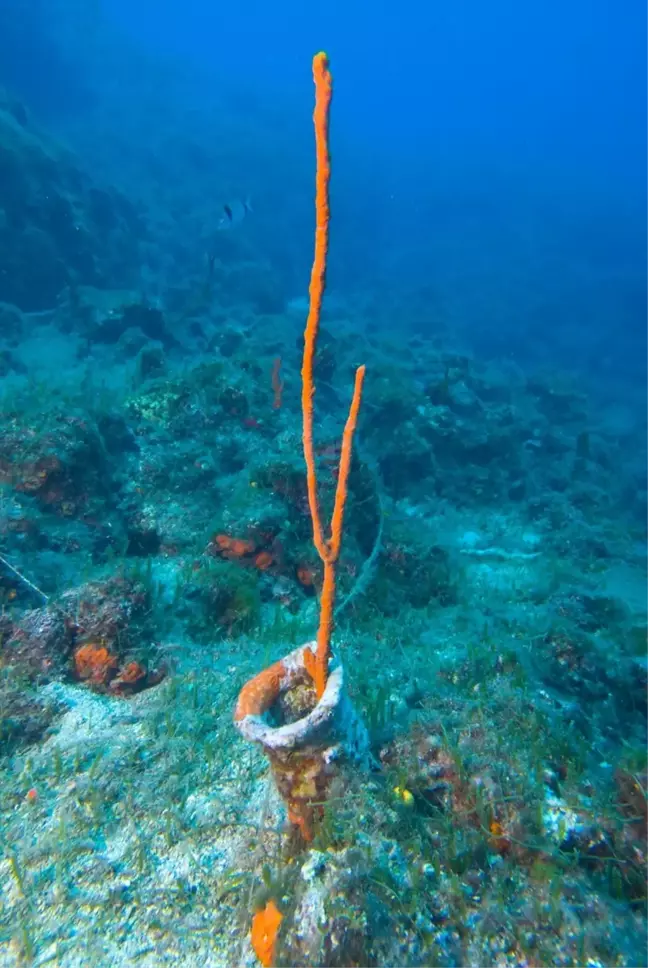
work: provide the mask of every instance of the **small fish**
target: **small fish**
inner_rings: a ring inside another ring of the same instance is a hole
[[[414,797],[410,790],[401,786],[397,786],[393,788],[394,795],[405,805],[409,807],[413,805]]]
[[[217,227],[218,231],[225,231],[238,226],[244,221],[248,214],[252,213],[252,209],[248,199],[242,201],[237,199],[222,206],[222,215],[218,222]]]

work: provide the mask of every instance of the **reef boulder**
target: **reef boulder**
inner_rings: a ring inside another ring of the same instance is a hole
[[[0,92],[0,247],[5,254],[0,279],[0,301],[14,304],[24,311],[39,311],[53,307],[61,290],[72,283],[103,285],[127,284],[135,266],[138,243],[143,234],[143,225],[131,204],[115,189],[96,186],[73,154],[40,132],[25,110]]]

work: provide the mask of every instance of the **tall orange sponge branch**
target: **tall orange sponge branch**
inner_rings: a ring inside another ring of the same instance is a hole
[[[330,156],[328,140],[329,113],[332,96],[332,79],[326,54],[321,52],[313,57],[313,73],[316,94],[313,118],[316,144],[315,250],[309,289],[309,308],[304,337],[304,350],[301,375],[302,379],[303,446],[307,472],[307,486],[314,544],[324,566],[324,576],[320,605],[320,619],[315,657],[309,662],[309,671],[314,681],[318,700],[322,696],[327,682],[336,585],[336,567],[341,547],[344,513],[352,455],[353,441],[361,400],[365,368],[363,364],[356,372],[353,397],[343,434],[340,464],[331,523],[331,537],[325,539],[319,506],[313,437],[313,409],[315,390],[313,371],[322,302],[325,288],[330,212],[329,202]]]
[[[314,543],[325,567],[318,638],[299,646],[245,683],[240,691],[234,713],[235,727],[246,740],[259,744],[269,760],[276,787],[285,804],[289,823],[305,842],[313,839],[315,824],[322,814],[322,806],[333,787],[339,792],[351,766],[352,776],[371,767],[369,736],[357,714],[345,689],[343,662],[329,663],[335,592],[336,566],[339,557],[353,441],[361,399],[365,367],[358,368],[351,406],[343,434],[340,463],[329,539],[325,537],[319,506],[313,439],[314,361],[325,279],[329,216],[328,187],[330,172],[327,132],[332,83],[325,54],[317,54],[312,64],[316,87],[315,124],[317,159],[315,256],[310,283],[310,305],[305,334],[302,373],[303,441]],[[253,943],[262,964],[271,964],[274,957],[276,911],[267,907],[253,924]],[[310,676],[318,698],[297,718],[285,717],[285,710],[302,708],[305,684]],[[273,709],[277,716],[264,715]]]

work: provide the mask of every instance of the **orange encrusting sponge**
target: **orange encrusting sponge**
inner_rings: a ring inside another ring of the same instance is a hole
[[[327,681],[336,584],[335,566],[340,553],[344,514],[354,435],[360,406],[365,368],[361,365],[356,372],[352,402],[344,430],[332,521],[330,539],[325,539],[319,508],[313,439],[313,403],[315,391],[313,369],[325,283],[330,211],[329,202],[330,156],[328,142],[329,111],[332,95],[332,79],[326,54],[320,51],[313,59],[313,72],[316,94],[313,118],[316,144],[316,212],[315,249],[309,289],[309,311],[305,328],[302,372],[303,448],[307,471],[307,485],[309,506],[312,522],[314,544],[324,565],[324,577],[320,605],[320,619],[315,657],[306,652],[308,670],[314,681],[318,699],[322,697]]]
[[[240,691],[234,715],[234,720],[239,721],[248,715],[260,716],[269,709],[277,698],[281,690],[281,683],[286,671],[283,661],[279,660],[265,669],[246,683]]]
[[[251,936],[252,946],[263,968],[271,968],[274,962],[274,958],[277,934],[282,921],[283,916],[272,899],[266,903],[264,908],[256,913],[252,919]]]

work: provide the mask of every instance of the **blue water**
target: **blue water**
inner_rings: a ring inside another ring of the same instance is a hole
[[[259,214],[251,231],[259,247],[296,290],[309,266],[310,132],[305,120],[310,109],[310,56],[317,48],[330,51],[336,90],[333,127],[335,244],[332,249],[330,284],[349,292],[375,287],[383,300],[423,294],[425,311],[441,305],[482,349],[561,364],[566,361],[602,381],[643,379],[646,353],[644,324],[646,168],[645,6],[633,0],[618,8],[603,0],[526,7],[515,3],[406,4],[331,2],[323,9],[286,4],[247,3],[226,8],[193,0],[184,3],[116,2],[51,5],[8,3],[3,51],[4,77],[54,125],[65,115],[117,110],[110,123],[136,129],[140,113],[156,110],[179,140],[185,123],[206,143],[226,137],[227,177],[233,191],[252,195]],[[92,147],[117,176],[128,162],[106,142]],[[201,169],[194,194],[213,194],[220,174]],[[182,183],[197,176],[179,158],[175,178]],[[153,62],[169,87],[153,92],[159,82],[145,77]],[[126,150],[136,156],[139,148],[135,132]],[[57,28],[63,40],[50,42]]]

